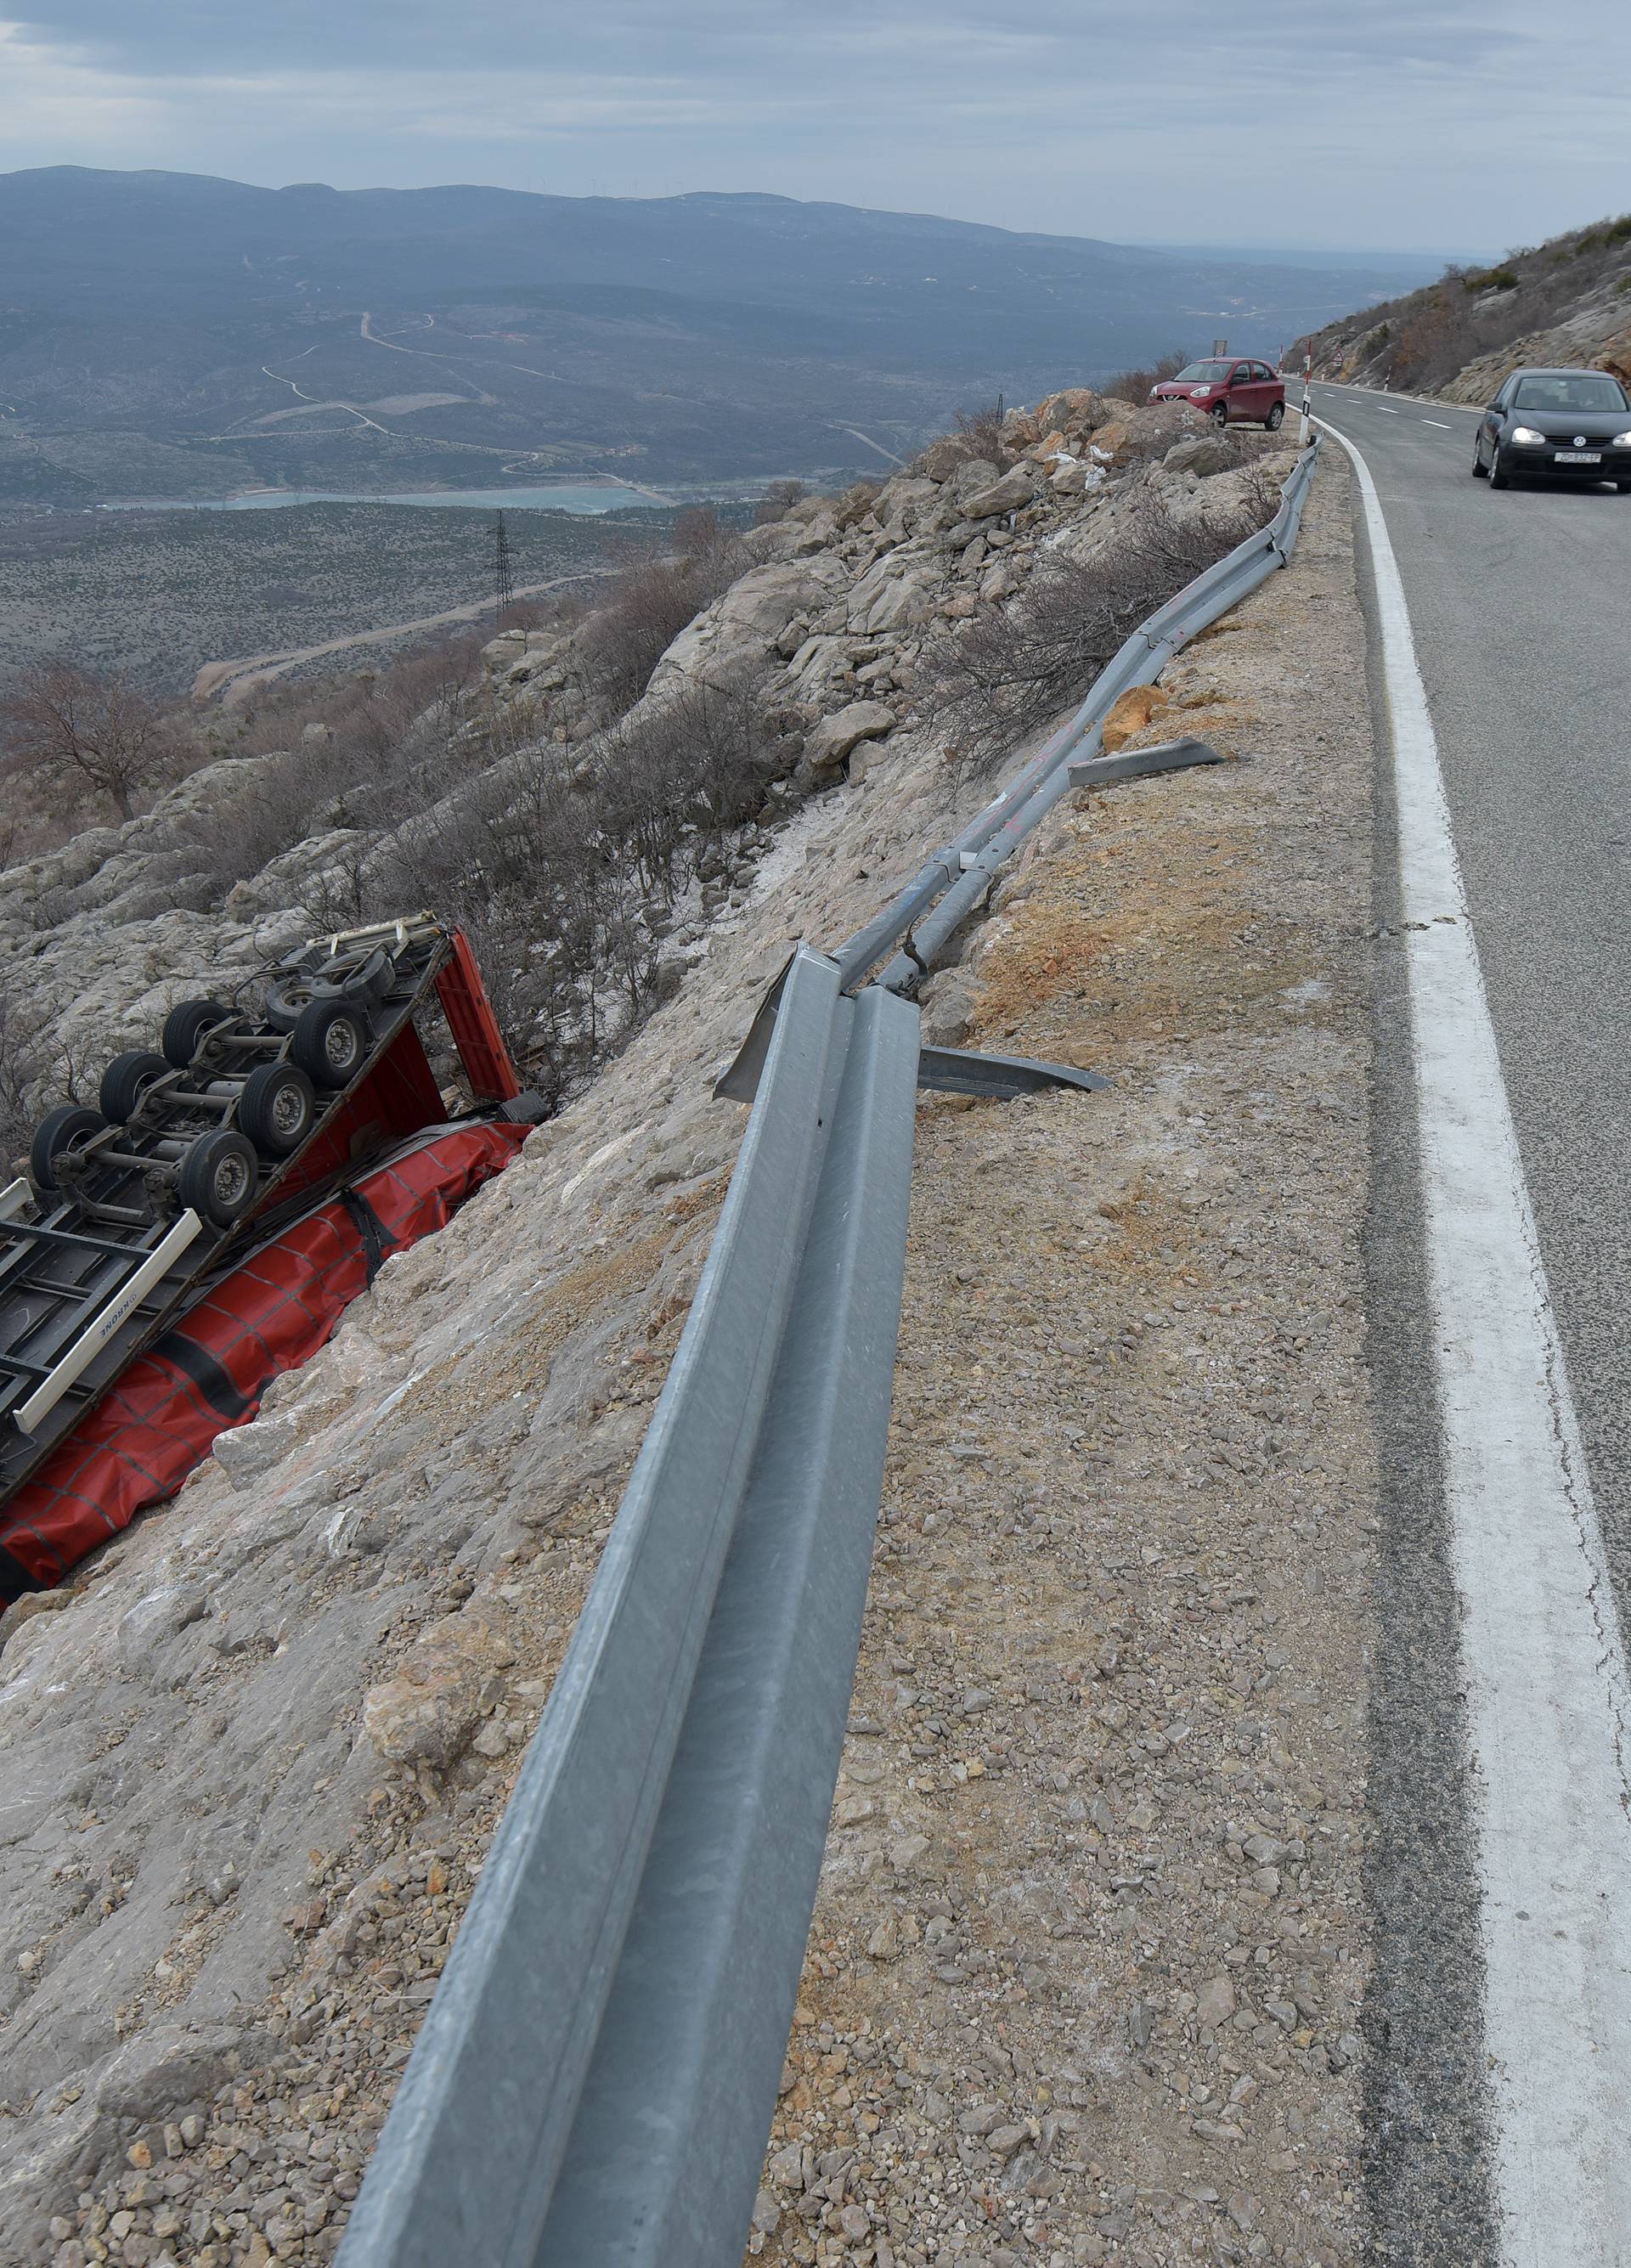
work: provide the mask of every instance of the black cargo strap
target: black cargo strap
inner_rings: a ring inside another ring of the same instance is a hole
[[[34,1574],[8,1550],[0,1546],[0,1608],[11,1603],[22,1596],[52,1587],[47,1582]]]
[[[365,1267],[365,1282],[371,1286],[387,1253],[387,1247],[395,1241],[388,1234],[382,1221],[368,1200],[355,1189],[347,1188],[339,1192],[340,1200],[358,1228],[363,1242]]]
[[[252,1401],[240,1393],[225,1368],[205,1350],[177,1329],[163,1335],[154,1344],[151,1353],[181,1371],[197,1386],[213,1410],[224,1419],[232,1424],[247,1416],[254,1406]]]

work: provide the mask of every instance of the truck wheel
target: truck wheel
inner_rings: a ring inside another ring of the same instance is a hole
[[[116,1123],[127,1123],[140,1107],[145,1096],[159,1079],[173,1077],[175,1067],[166,1055],[147,1050],[130,1050],[115,1057],[104,1071],[99,1092],[99,1105],[106,1118]]]
[[[221,1129],[203,1134],[188,1149],[182,1160],[176,1186],[180,1201],[211,1226],[224,1228],[232,1226],[251,1207],[256,1194],[258,1168],[255,1151],[244,1135],[232,1129]]]
[[[298,973],[274,981],[268,987],[265,1007],[265,1022],[273,1028],[286,1034],[293,1031],[300,1017],[312,1004],[314,994],[310,975]]]
[[[367,1056],[369,1041],[366,1026],[358,1012],[337,1000],[316,1000],[304,1010],[295,1026],[290,1045],[291,1061],[309,1076],[318,1088],[332,1092],[346,1087],[359,1071]]]
[[[189,1068],[200,1043],[208,1032],[232,1020],[234,1012],[218,1001],[202,998],[181,1002],[171,1011],[165,1022],[160,1042],[163,1054],[174,1069]]]
[[[315,1093],[312,1080],[304,1071],[291,1063],[271,1062],[258,1066],[245,1081],[236,1112],[237,1127],[262,1154],[277,1159],[287,1158],[299,1149],[311,1131],[316,1115]]]
[[[79,1151],[93,1136],[106,1130],[108,1122],[100,1112],[81,1106],[69,1104],[57,1107],[46,1116],[34,1133],[30,1150],[30,1174],[38,1189],[56,1190],[60,1185],[56,1177],[56,1161],[66,1154]]]

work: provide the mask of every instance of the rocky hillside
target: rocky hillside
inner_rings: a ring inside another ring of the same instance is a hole
[[[565,1108],[442,1234],[394,1259],[306,1368],[270,1392],[255,1423],[225,1437],[177,1500],[0,1627],[0,2259],[155,2268],[331,2258],[366,2155],[547,1692],[695,1287],[744,1115],[712,1101],[710,1082],[793,936],[836,941],[991,792],[972,736],[949,743],[938,688],[960,644],[1015,624],[1015,649],[1032,652],[1051,588],[1140,609],[1267,506],[1292,458],[1269,450],[1248,463],[1172,414],[1135,411],[1082,391],[1008,423],[1000,465],[963,438],[881,489],[812,504],[756,534],[753,562],[661,657],[650,685],[611,729],[581,732],[597,680],[592,622],[565,636],[498,640],[457,725],[483,761],[435,803],[394,828],[347,825],[313,797],[311,833],[224,894],[209,843],[239,823],[229,763],[167,796],[148,816],[0,877],[0,946],[16,1015],[80,1064],[151,1032],[166,1002],[231,981],[326,906],[428,841],[528,848],[533,811],[557,790],[588,806],[594,859],[609,858],[616,785],[642,734],[750,669],[775,741],[744,816],[690,820],[668,851],[647,799],[645,865],[619,868],[601,906],[599,948],[649,955],[662,976],[631,1005],[623,976],[603,966],[575,1004],[581,1022],[600,986],[598,1074],[587,1039],[563,1087]],[[932,988],[929,1019],[948,1040],[967,1022],[951,975]],[[543,959],[568,950],[553,902],[533,901]],[[513,999],[535,1020],[542,982],[500,964]],[[1246,712],[1224,707],[1208,725],[1234,750]],[[678,800],[704,811],[715,775],[701,765]]]
[[[1382,302],[1298,342],[1288,366],[1299,368],[1305,350],[1312,349],[1314,374],[1327,379],[1425,393],[1471,405],[1487,403],[1511,370],[1525,364],[1577,364],[1604,368],[1631,382],[1631,215],[1564,234],[1482,269],[1450,269],[1441,282],[1397,299]]]
[[[0,876],[0,1139],[72,1086],[90,1093],[109,1052],[151,1040],[173,998],[240,982],[298,937],[428,903],[466,922],[534,1082],[561,1098],[681,980],[793,809],[839,780],[860,780],[877,749],[936,702],[963,640],[1023,639],[1031,583],[1074,607],[1064,649],[1023,655],[986,704],[986,728],[1030,686],[1057,707],[1151,607],[1237,536],[1266,499],[1238,450],[1192,429],[1179,409],[1145,410],[1079,389],[1008,418],[1001,438],[950,437],[886,483],[798,503],[788,518],[736,539],[716,530],[712,554],[632,576],[618,600],[568,630],[512,633],[487,648],[483,681],[391,742],[333,746],[318,725],[295,748],[220,761],[185,780],[131,823],[85,832]],[[718,595],[668,643],[667,622],[723,581]],[[1099,563],[1097,609],[1066,585]]]

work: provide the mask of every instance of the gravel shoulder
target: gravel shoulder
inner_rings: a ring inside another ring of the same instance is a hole
[[[1240,762],[1118,788],[1061,816],[1008,883],[971,952],[972,1042],[1095,1066],[1113,1077],[1113,1094],[921,1108],[891,1460],[850,1735],[752,2253],[765,2261],[1051,2263],[1258,2258],[1328,2264],[1359,2257],[1366,1668],[1377,1475],[1367,1403],[1362,1233],[1367,1198],[1371,747],[1344,466],[1326,457],[1292,567],[1178,660],[1144,740],[1194,731]]]

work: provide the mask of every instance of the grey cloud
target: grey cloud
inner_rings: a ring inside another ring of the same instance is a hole
[[[524,188],[653,194],[690,188],[760,188],[1098,236],[1498,247],[1621,202],[1631,114],[1624,73],[1583,76],[1576,57],[1613,52],[1624,33],[1619,0],[1562,0],[1543,17],[1505,0],[1406,6],[1399,0],[1316,0],[1293,13],[1279,0],[1165,0],[1137,11],[1036,0],[1010,15],[978,0],[600,0],[592,7],[476,0],[270,0],[256,9],[231,0],[15,0],[39,92],[37,128],[13,118],[11,161],[156,165],[276,181],[319,177],[343,186],[481,179]]]

